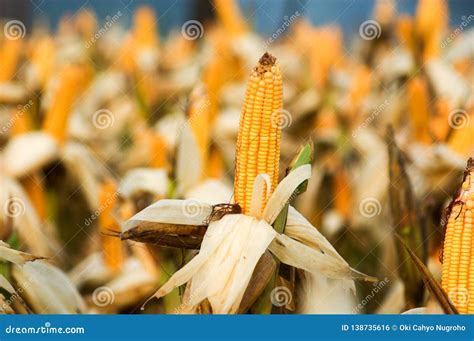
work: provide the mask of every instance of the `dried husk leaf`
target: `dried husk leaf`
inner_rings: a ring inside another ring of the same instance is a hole
[[[107,171],[100,161],[96,159],[86,147],[78,143],[70,142],[65,145],[61,153],[64,164],[67,169],[81,185],[80,187],[87,201],[89,207],[92,211],[96,211],[99,207],[98,196],[100,185],[100,180],[104,178],[111,178]]]
[[[18,265],[26,263],[26,262],[44,258],[45,257],[40,257],[36,256],[17,250],[13,249],[6,243],[2,241],[0,241],[0,259]]]
[[[176,166],[177,193],[182,195],[197,185],[203,176],[202,172],[203,168],[202,160],[200,158],[200,153],[199,148],[192,132],[188,124],[184,124],[182,130],[178,146]]]
[[[48,134],[41,132],[32,132],[25,134],[16,136],[11,139],[5,149],[3,155],[5,166],[5,171],[10,175],[14,177],[20,177],[40,169],[58,157],[58,153],[59,151],[57,142]]]
[[[141,211],[125,223],[121,235],[121,239],[130,239],[136,241],[154,243],[159,245],[172,246],[187,248],[198,248],[206,231],[207,220],[212,211],[212,206],[195,200],[160,200]]]
[[[263,213],[263,219],[267,221],[270,224],[272,224],[280,213],[284,206],[289,201],[295,190],[301,183],[310,178],[311,174],[311,165],[304,165],[297,168],[288,174],[278,185],[268,201]]]
[[[49,234],[47,230],[42,227],[39,216],[34,208],[25,192],[18,182],[6,176],[0,176],[0,207],[5,208],[8,204],[15,205],[17,211],[12,215],[13,225],[18,234],[20,239],[28,248],[31,252],[39,256],[46,257],[51,257],[55,255],[58,246],[54,237]],[[9,217],[5,209],[0,209],[0,221],[5,223]]]
[[[135,168],[137,169],[130,170],[124,177],[120,184],[119,189],[120,194],[125,198],[130,198],[135,194],[144,192],[153,194],[158,197],[163,197],[166,195],[168,188],[168,178],[166,170],[162,169],[144,168]]]
[[[213,205],[232,202],[231,201],[233,194],[232,187],[220,180],[212,179],[208,179],[201,182],[197,185],[187,191],[184,195],[184,199],[195,200],[205,203]]]
[[[189,297],[188,301],[183,303],[185,310],[192,310],[205,299],[209,300],[214,314],[231,313],[237,312],[257,262],[265,251],[271,241],[275,236],[276,232],[264,221],[240,214],[224,216],[221,220],[211,223],[202,244],[200,253],[183,268],[173,275],[169,281],[156,293],[154,297],[161,297],[167,294],[174,288],[187,282],[192,279]]]
[[[23,290],[21,294],[30,307],[38,314],[70,314],[81,313],[85,311],[85,304],[77,290],[65,274],[57,268],[43,261],[36,261],[13,267],[12,275],[16,283],[21,283]]]

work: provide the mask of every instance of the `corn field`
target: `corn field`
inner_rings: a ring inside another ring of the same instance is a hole
[[[251,16],[234,0],[210,0],[211,15],[199,20],[189,20],[164,35],[161,27],[167,16],[146,6],[126,7],[103,18],[87,7],[60,18],[54,29],[38,16],[30,27],[20,20],[4,18],[0,38],[0,314],[474,314],[474,95],[474,19],[472,3],[462,18],[451,16],[447,0],[418,0],[414,13],[400,13],[394,0],[377,0],[369,18],[348,36],[336,22],[326,25],[314,24],[302,10],[274,20],[278,28],[269,35],[258,33]]]

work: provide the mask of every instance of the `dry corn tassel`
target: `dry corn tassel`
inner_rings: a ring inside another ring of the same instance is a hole
[[[252,73],[248,82],[241,117],[237,143],[235,179],[234,186],[234,201],[240,205],[244,214],[249,212],[255,178],[260,174],[267,174],[270,178],[271,188],[267,189],[268,195],[263,196],[263,207],[278,183],[281,129],[280,122],[282,113],[283,95],[282,79],[279,67],[276,63],[276,58],[269,54],[265,53]]]
[[[474,212],[474,159],[470,158],[468,162],[467,167],[461,188],[448,209],[447,221],[443,251],[442,280],[442,284],[443,288],[447,293],[460,313],[469,314],[474,314],[474,262],[472,258],[474,250],[474,242],[472,233]]]

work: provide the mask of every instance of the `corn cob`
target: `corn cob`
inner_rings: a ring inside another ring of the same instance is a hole
[[[55,44],[54,40],[49,37],[45,37],[39,39],[35,44],[33,51],[31,53],[30,60],[35,69],[39,85],[43,88],[45,86],[50,74],[53,65],[55,49]]]
[[[208,35],[214,52],[211,58],[203,70],[203,82],[205,83],[210,103],[210,115],[212,120],[216,117],[219,105],[219,101],[221,96],[221,91],[226,84],[236,80],[241,80],[244,78],[243,69],[243,61],[233,52],[227,35],[223,32],[219,30],[213,30]]]
[[[474,209],[474,159],[470,158],[468,163],[461,188],[448,209],[447,220],[443,250],[442,283],[443,288],[447,293],[460,313],[469,314],[474,314],[474,262],[472,258],[474,254],[474,241],[472,237],[472,233]]]
[[[473,155],[474,149],[474,144],[472,138],[474,131],[474,112],[462,112],[462,111],[454,115],[459,115],[459,119],[465,122],[458,126],[452,129],[452,132],[449,137],[448,144],[451,150],[464,157],[468,157]],[[452,118],[449,120],[454,121],[456,118]],[[452,123],[456,125],[456,122]]]
[[[162,136],[158,134],[153,134],[150,136],[151,144],[151,154],[152,156],[150,164],[151,167],[155,168],[168,169],[168,163],[167,152],[168,148],[166,142]]]
[[[87,41],[87,40],[91,39],[94,34],[97,30],[97,19],[94,13],[87,9],[81,9],[74,19],[74,25],[77,32],[79,32],[83,39]]]
[[[442,35],[448,26],[447,17],[448,19],[448,8],[446,2],[443,0],[420,0],[416,12],[415,28],[416,40],[422,50],[422,58],[424,62],[439,55],[440,53]]]
[[[269,54],[265,53],[252,73],[248,82],[241,117],[237,143],[236,164],[234,187],[234,201],[240,205],[244,214],[249,211],[254,182],[257,174],[269,174],[271,181],[270,194],[275,188],[278,181],[281,129],[279,124],[282,112],[282,100],[283,96],[282,79],[279,67],[276,63],[276,58]],[[264,206],[268,198],[264,196],[263,201]]]
[[[133,32],[135,43],[137,48],[146,47],[150,47],[155,46],[159,43],[158,28],[156,24],[157,20],[154,11],[149,7],[144,6],[139,8],[135,13],[133,20]]]
[[[415,52],[414,27],[414,23],[413,19],[409,16],[404,15],[399,17],[396,27],[396,33],[398,38],[401,42],[403,44],[407,47],[410,52],[414,54]]]
[[[23,45],[21,40],[16,40],[6,39],[0,47],[0,82],[6,82],[11,80],[14,78],[21,55]]]
[[[422,78],[416,77],[408,84],[409,108],[411,117],[412,127],[412,133],[415,140],[421,143],[430,143],[431,139],[429,131],[429,125],[426,123],[430,121],[430,113],[428,109],[429,102],[428,95],[428,91],[426,83]]]
[[[22,178],[20,181],[37,213],[42,222],[46,219],[46,198],[44,185],[42,180],[42,176],[38,173],[32,173],[27,176]],[[32,123],[29,114],[30,114],[29,110],[24,112],[17,112],[15,118],[12,128],[12,136],[20,135],[32,130]]]
[[[241,35],[247,31],[247,26],[245,21],[240,11],[238,6],[234,0],[214,0],[214,3],[217,14],[218,17],[225,29],[230,35],[235,36]]]
[[[201,161],[203,165],[206,165],[208,157],[210,136],[210,131],[209,127],[210,123],[210,102],[205,88],[201,84],[200,86],[195,87],[190,96],[189,100],[187,113],[190,126],[199,149]]]
[[[314,30],[311,36],[312,40],[310,41],[317,41],[317,44],[311,44],[312,48],[311,51],[310,66],[313,77],[318,87],[324,87],[328,80],[331,69],[338,66],[342,61],[342,35],[340,29],[333,27],[322,27],[324,28]]]
[[[67,65],[63,71],[59,86],[57,90],[50,108],[46,115],[43,125],[43,130],[48,133],[60,143],[64,142],[66,136],[68,119],[70,112],[78,94],[84,82],[84,72],[81,67],[74,65]]]
[[[209,159],[207,165],[207,171],[206,173],[212,178],[220,178],[223,176],[224,172],[224,161],[220,151],[215,148],[212,148],[210,152]]]
[[[117,201],[117,195],[118,197],[117,188],[115,182],[111,180],[106,180],[102,185],[100,189],[99,198],[100,207],[99,224],[101,233],[103,258],[106,265],[110,270],[115,271],[119,270],[122,265],[124,256],[122,246],[120,239],[110,235],[113,232],[119,233],[120,230],[116,221],[113,216],[114,207]]]

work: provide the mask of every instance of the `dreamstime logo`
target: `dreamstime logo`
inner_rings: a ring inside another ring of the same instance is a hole
[[[357,313],[373,299],[390,281],[386,276],[382,281],[374,283],[373,286],[374,286],[370,293],[366,295],[358,305],[353,309],[353,313]]]
[[[198,215],[202,214],[203,210],[204,209],[202,204],[198,201],[194,199],[187,199],[182,206],[182,212],[185,216],[193,218],[193,217],[197,217]]]
[[[181,33],[185,39],[190,40],[195,40],[203,37],[204,30],[203,26],[199,21],[195,20],[189,20],[184,23],[181,28]]]
[[[21,199],[17,197],[13,197],[8,199],[5,203],[3,208],[6,216],[13,218],[16,218],[22,215],[25,211],[25,204],[22,199]]]
[[[93,114],[93,118],[92,118],[94,126],[99,129],[106,129],[112,126],[113,126],[115,120],[114,116],[112,112],[106,109],[100,109]]]
[[[375,198],[367,198],[363,200],[362,200],[359,205],[359,210],[362,215],[363,216],[367,218],[372,218],[380,214],[381,212],[381,203]]]
[[[4,33],[6,38],[12,40],[16,40],[20,39],[24,37],[26,33],[26,28],[22,21],[16,20],[10,20],[5,24],[4,29]]]
[[[359,33],[363,40],[373,40],[379,38],[381,35],[381,27],[379,23],[377,21],[373,20],[366,20],[360,25],[359,29]]]
[[[270,44],[271,44],[291,26],[297,19],[300,15],[301,15],[299,11],[296,11],[295,13],[290,16],[290,17],[286,16],[283,18],[284,20],[281,26],[264,42],[263,47],[265,49],[267,49]]]
[[[29,100],[25,105],[18,105],[17,108],[18,110],[9,120],[0,130],[0,135],[2,135],[7,132],[8,132],[18,119],[22,116],[31,108],[33,104],[33,100]]]
[[[271,116],[271,123],[272,127],[277,128],[284,129],[290,127],[292,123],[292,116],[289,111],[288,111],[284,109],[280,109],[280,110],[273,112]]]
[[[114,302],[115,298],[114,291],[113,293],[112,289],[106,286],[102,286],[95,289],[92,295],[92,299],[93,303],[97,306],[102,307],[109,305],[110,305]]]
[[[361,125],[359,125],[352,133],[352,137],[356,138],[360,131],[368,126],[386,109],[389,104],[389,100],[385,100],[382,104],[378,105],[364,121]]]
[[[273,289],[270,294],[270,298],[271,302],[274,306],[281,307],[285,306],[284,307],[288,308],[290,305],[292,301],[292,296],[291,292],[287,287],[283,286],[278,286]]]
[[[445,48],[451,43],[455,40],[455,38],[459,36],[464,30],[468,28],[470,23],[474,20],[474,15],[470,14],[468,17],[464,16],[461,17],[462,22],[460,24],[454,31],[452,31],[450,35],[442,41],[441,46],[443,49]]]
[[[122,11],[118,11],[117,13],[112,16],[108,15],[107,17],[106,15],[106,21],[100,29],[86,42],[85,43],[85,48],[89,48],[97,42],[119,19],[122,15]]]
[[[448,116],[448,123],[451,128],[456,129],[460,129],[464,128],[470,124],[470,117],[467,111],[460,109],[456,109],[452,111],[451,111]]]

